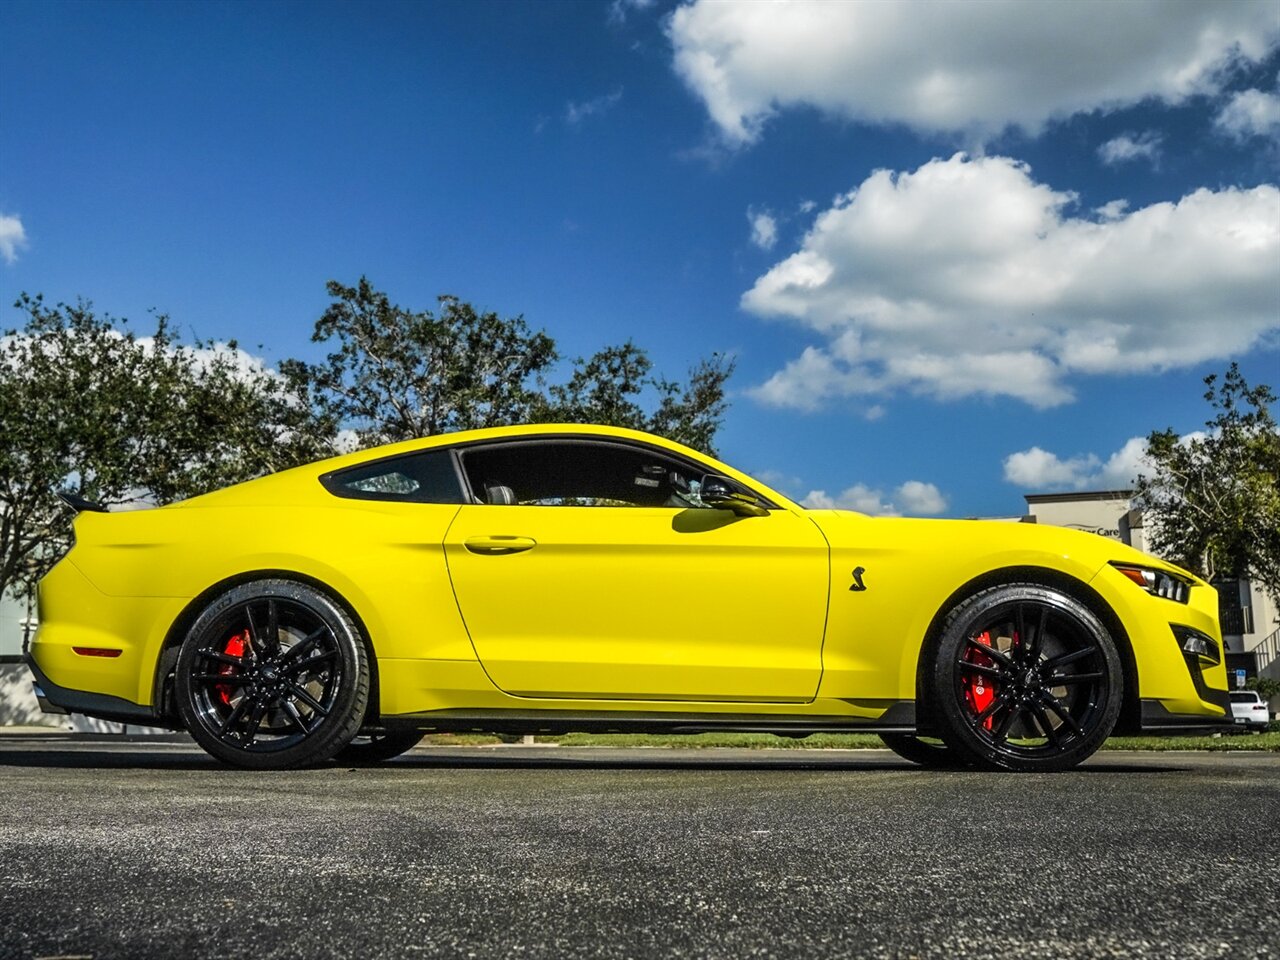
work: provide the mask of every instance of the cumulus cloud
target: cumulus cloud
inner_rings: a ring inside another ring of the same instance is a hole
[[[1264,92],[1255,88],[1234,94],[1215,119],[1215,126],[1237,139],[1243,140],[1254,136],[1271,137],[1280,137],[1280,94]]]
[[[1003,462],[1005,480],[1025,489],[1049,491],[1092,489],[1127,489],[1132,487],[1138,476],[1148,465],[1146,460],[1147,444],[1145,437],[1132,437],[1120,448],[1104,460],[1095,454],[1087,453],[1064,459],[1037,446],[1009,455]]]
[[[754,245],[763,250],[769,250],[777,243],[777,220],[769,213],[749,210],[747,216],[751,229],[751,241]]]
[[[697,0],[674,11],[668,25],[676,72],[703,103],[726,142],[743,145],[757,140],[769,118],[784,108],[807,105],[833,115],[870,123],[904,123],[919,130],[992,134],[1012,124],[1033,133],[1051,119],[1086,111],[1117,109],[1152,97],[1175,104],[1193,95],[1217,92],[1233,64],[1260,62],[1280,41],[1280,7],[1271,0],[1235,0],[1231,3],[1168,3],[1163,0],[1087,0],[1050,4],[1003,0],[921,0],[915,3],[829,3],[822,0],[764,3],[753,0]]]
[[[1116,165],[1133,161],[1144,160],[1156,166],[1160,156],[1162,138],[1153,131],[1139,134],[1123,134],[1104,143],[1099,147],[1097,153],[1103,164]]]
[[[882,516],[917,515],[935,515],[945,511],[947,499],[934,484],[911,480],[902,484],[888,497],[883,491],[860,484],[856,484],[831,497],[825,490],[813,490],[801,501],[803,505],[812,509],[841,509]]]
[[[9,264],[15,263],[18,251],[26,246],[27,238],[22,222],[18,216],[0,214],[0,256]]]
[[[565,114],[565,121],[573,127],[592,117],[602,115],[610,110],[620,102],[623,94],[622,88],[618,88],[610,93],[580,102],[570,102],[566,105]]]
[[[1197,190],[1179,200],[1131,210],[1112,203],[1096,219],[1068,216],[1076,198],[1033,179],[1029,166],[1008,158],[955,156],[928,162],[914,172],[877,171],[818,216],[797,252],[776,263],[742,296],[742,307],[756,316],[790,318],[824,338],[822,345],[811,345],[752,392],[769,405],[808,410],[903,389],[945,400],[970,396],[1011,397],[1043,409],[1072,400],[1071,375],[1161,371],[1237,354],[1279,329],[1280,189],[1270,184],[1248,189]]]

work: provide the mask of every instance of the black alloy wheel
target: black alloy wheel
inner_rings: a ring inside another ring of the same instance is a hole
[[[201,746],[220,760],[239,766],[262,769],[282,769],[315,764],[330,759],[352,739],[366,710],[369,692],[369,667],[364,644],[350,616],[329,597],[308,585],[275,579],[242,584],[221,595],[198,616],[185,638],[176,664],[175,680],[179,711],[188,730]]]
[[[889,749],[901,758],[923,766],[935,768],[957,768],[966,766],[966,757],[953,750],[938,738],[923,738],[913,734],[891,733],[880,733],[879,737]]]
[[[426,734],[421,730],[389,730],[367,733],[360,733],[338,752],[336,759],[341,762],[361,764],[387,761],[403,754],[418,744]]]
[[[947,746],[983,767],[1021,771],[1058,771],[1077,765],[1098,749],[1115,726],[1123,695],[1122,668],[1116,645],[1101,621],[1079,601],[1059,590],[1031,584],[1014,584],[987,589],[960,604],[949,616],[936,651],[931,693]]]

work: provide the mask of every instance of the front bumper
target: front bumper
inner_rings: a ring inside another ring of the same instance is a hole
[[[1233,721],[1229,714],[1229,701],[1226,715],[1222,717],[1209,717],[1202,714],[1175,713],[1170,711],[1162,701],[1154,699],[1143,699],[1141,703],[1140,732],[1167,735],[1213,733],[1220,733],[1240,728]],[[1218,702],[1205,696],[1211,702]],[[1220,691],[1210,691],[1216,695]],[[1226,699],[1225,691],[1222,698]]]

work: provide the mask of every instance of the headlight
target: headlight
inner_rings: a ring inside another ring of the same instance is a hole
[[[1153,595],[1184,604],[1188,602],[1191,583],[1184,579],[1162,570],[1112,562],[1112,566],[1137,585]]]

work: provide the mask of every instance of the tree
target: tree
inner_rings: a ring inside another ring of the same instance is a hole
[[[1280,680],[1267,677],[1255,677],[1249,679],[1246,684],[1246,688],[1257,692],[1264,701],[1269,701],[1280,695]]]
[[[47,307],[40,297],[22,296],[15,305],[28,315],[25,327],[0,337],[0,527],[0,592],[28,594],[56,556],[69,531],[69,514],[51,494],[57,488],[113,506],[144,500],[166,503],[310,460],[331,451],[332,424],[317,418],[282,378],[263,369],[233,344],[179,344],[172,334],[167,317],[157,316],[154,333],[142,338],[108,316],[98,317],[88,303]]]
[[[587,422],[652,430],[709,452],[726,406],[724,385],[734,366],[718,355],[695,366],[685,384],[653,376],[649,356],[632,342],[604,348],[589,359],[576,359],[567,382],[546,387],[546,378],[558,359],[555,341],[543,331],[531,331],[521,316],[505,319],[448,295],[438,298],[439,312],[409,310],[396,304],[362,277],[353,288],[332,281],[326,286],[333,301],[314,327],[313,342],[335,344],[321,364],[286,360],[280,368],[296,392],[309,398],[326,420],[352,430],[362,444],[383,443],[453,431],[529,422]],[[655,409],[647,413],[643,401],[650,400]]]
[[[649,431],[714,455],[714,439],[727,405],[723,387],[735,364],[718,353],[692,367],[687,385],[651,375],[652,364],[644,351],[629,340],[621,346],[606,347],[588,359],[576,359],[574,372],[566,383],[549,387],[546,401],[534,414],[540,422],[595,423]],[[638,401],[647,393],[658,397],[657,409],[648,414]]]
[[[1154,474],[1139,477],[1136,492],[1152,522],[1152,543],[1155,551],[1210,579],[1247,577],[1263,585],[1272,596],[1280,597],[1280,434],[1269,408],[1276,398],[1266,384],[1250,388],[1234,362],[1219,384],[1216,374],[1205,378],[1205,399],[1217,413],[1206,422],[1207,432],[1183,437],[1171,430],[1153,432],[1148,439],[1148,458]]]
[[[441,296],[439,317],[428,311],[411,312],[397,305],[362,277],[354,288],[330,281],[326,287],[333,301],[315,325],[312,342],[337,342],[323,364],[311,365],[298,360],[283,361],[281,371],[295,388],[306,393],[323,418],[352,430],[363,444],[376,444],[527,420],[539,396],[532,381],[556,360],[554,342],[543,332],[531,332],[521,317],[505,320],[492,313],[479,313],[453,296]]]

